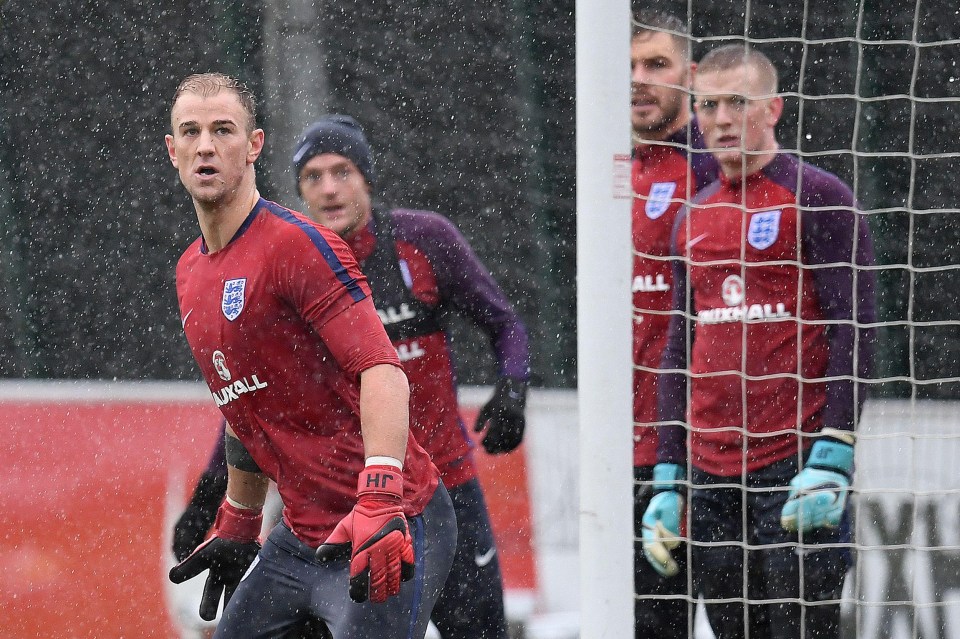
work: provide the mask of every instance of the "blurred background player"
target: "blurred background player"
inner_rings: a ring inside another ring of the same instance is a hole
[[[193,201],[202,235],[180,257],[177,267],[177,290],[184,331],[195,359],[225,419],[226,497],[218,510],[212,536],[169,572],[176,584],[208,572],[199,616],[214,619],[222,595],[225,606],[214,637],[283,637],[309,617],[321,620],[334,639],[368,637],[423,638],[429,615],[449,572],[456,544],[455,514],[436,467],[408,429],[409,386],[370,297],[370,291],[349,247],[337,235],[290,210],[259,197],[253,165],[263,149],[264,131],[256,127],[256,105],[247,87],[222,74],[200,74],[187,77],[176,90],[171,110],[172,133],[165,137],[169,158]],[[284,505],[283,518],[261,547],[262,509],[270,478],[275,481]]]
[[[679,214],[672,245],[676,255],[674,309],[662,368],[690,371],[689,406],[686,375],[666,372],[660,377],[660,434],[655,495],[644,517],[651,564],[663,571],[661,545],[675,534],[680,498],[674,489],[690,463],[692,574],[707,600],[728,599],[707,605],[709,621],[718,637],[829,638],[839,636],[839,600],[846,569],[841,523],[852,478],[854,430],[866,390],[854,382],[871,371],[873,330],[862,326],[875,322],[873,271],[862,269],[873,264],[871,236],[850,189],[835,176],[779,151],[774,128],[783,110],[775,68],[764,54],[740,45],[727,45],[711,51],[699,62],[694,82],[695,110],[706,144],[720,163],[721,179],[697,193],[691,206]],[[690,424],[690,451],[686,442],[685,420]]]
[[[657,573],[643,557],[641,520],[652,495],[653,472],[656,461],[657,377],[672,305],[673,277],[669,258],[671,233],[678,210],[695,191],[717,178],[717,165],[708,153],[688,153],[688,147],[703,149],[703,140],[695,120],[691,119],[689,85],[696,64],[691,63],[686,25],[675,16],[645,9],[635,15],[631,44],[631,119],[634,148],[632,165],[633,219],[634,393],[634,461],[635,603],[636,637],[684,638],[689,636],[690,601],[682,598],[652,598],[648,596],[692,595],[688,590],[686,549],[678,546],[671,553],[675,568],[667,578]]]
[[[511,452],[521,443],[525,424],[524,412],[529,365],[526,329],[501,290],[454,226],[439,214],[401,209],[386,211],[373,207],[370,194],[376,177],[372,153],[361,127],[350,116],[330,115],[308,127],[295,149],[293,168],[309,217],[340,234],[351,245],[371,286],[379,315],[402,361],[411,387],[411,427],[418,441],[430,452],[452,497],[458,520],[458,545],[452,573],[431,617],[444,639],[506,639],[507,633],[500,568],[488,513],[472,457],[470,437],[460,419],[452,357],[442,322],[444,313],[459,312],[488,333],[501,375],[492,398],[480,411],[475,427],[486,430],[482,442],[489,454]],[[202,539],[209,525],[221,467],[215,454],[174,534]]]
[[[453,361],[443,322],[444,314],[454,312],[469,319],[487,334],[498,364],[499,377],[491,400],[480,410],[474,430],[486,429],[481,443],[489,454],[508,453],[521,444],[525,425],[524,413],[529,372],[527,330],[498,285],[456,228],[440,214],[404,209],[384,210],[372,204],[372,191],[376,177],[371,149],[360,125],[351,116],[329,115],[307,128],[294,150],[293,167],[308,216],[336,232],[351,246],[373,290],[373,300],[411,384],[410,424],[417,440],[430,453],[452,498],[458,521],[458,545],[451,575],[430,617],[444,639],[507,639],[502,579],[490,520],[472,456],[470,439],[460,418]]]

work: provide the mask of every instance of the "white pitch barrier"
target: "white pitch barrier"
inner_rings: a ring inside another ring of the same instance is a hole
[[[854,504],[857,525],[857,565],[849,576],[843,609],[844,639],[955,639],[960,636],[960,417],[960,401],[880,399],[867,401],[858,432]],[[579,477],[578,405],[575,391],[533,389],[528,406],[528,427],[525,443],[530,483],[538,577],[537,601],[529,618],[525,619],[526,639],[572,639],[580,636],[580,574],[578,560],[580,539],[577,514],[580,494]],[[696,639],[709,639],[712,635],[700,613],[696,626]],[[477,390],[465,389],[465,400]],[[598,590],[608,586],[596,583]]]

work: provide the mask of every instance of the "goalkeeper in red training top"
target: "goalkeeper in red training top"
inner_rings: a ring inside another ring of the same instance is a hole
[[[222,594],[225,606],[214,637],[263,638],[285,636],[309,618],[319,619],[334,639],[369,637],[422,638],[452,562],[456,541],[456,521],[452,505],[435,466],[408,430],[408,383],[350,248],[335,233],[290,210],[259,197],[253,165],[263,148],[264,130],[256,128],[253,96],[240,82],[218,73],[186,77],[175,94],[171,111],[172,134],[165,136],[168,153],[194,203],[202,235],[184,253],[177,266],[177,292],[186,339],[216,402],[228,423],[224,439],[229,482],[210,537],[169,572],[176,584],[207,571],[200,615],[212,620]],[[260,547],[262,508],[270,478],[275,481],[284,505],[283,518]]]
[[[840,595],[849,552],[846,504],[852,481],[856,424],[866,389],[855,381],[871,374],[875,283],[870,232],[849,188],[835,176],[779,150],[774,130],[783,109],[774,66],[760,51],[737,44],[714,49],[699,62],[694,83],[695,109],[707,146],[720,163],[721,179],[700,191],[678,217],[671,246],[676,257],[673,311],[660,381],[659,437],[654,496],[644,516],[644,542],[649,562],[662,573],[671,567],[666,547],[676,541],[683,510],[682,486],[689,479],[693,582],[701,585],[711,626],[720,639],[744,637],[829,639],[838,637]]]
[[[327,115],[307,128],[293,152],[293,171],[309,217],[337,233],[349,244],[367,277],[379,315],[402,362],[410,385],[410,427],[416,439],[430,454],[453,501],[458,527],[457,551],[451,573],[431,616],[443,639],[508,639],[508,628],[504,609],[502,576],[491,524],[475,466],[472,442],[460,417],[453,361],[443,315],[452,310],[473,321],[490,337],[501,375],[492,398],[481,410],[474,428],[485,431],[482,444],[489,454],[507,453],[519,447],[525,430],[525,407],[529,360],[526,328],[495,281],[454,225],[437,213],[404,209],[385,210],[372,204],[371,193],[376,177],[372,151],[360,125],[348,115]],[[180,554],[203,539],[222,491],[216,487],[223,472],[216,451],[175,531],[175,553]]]
[[[717,165],[710,153],[693,153],[690,149],[703,150],[703,141],[696,120],[691,118],[689,86],[695,66],[691,62],[685,24],[676,17],[656,11],[642,11],[635,16],[631,47],[631,119],[634,142],[632,165],[633,214],[632,233],[634,250],[632,291],[634,311],[633,345],[634,381],[634,511],[635,533],[635,638],[681,639],[689,636],[693,593],[688,592],[686,547],[676,547],[670,554],[671,568],[669,576],[659,575],[643,558],[641,520],[652,495],[652,481],[657,447],[657,373],[666,338],[672,298],[673,278],[669,258],[671,233],[679,208],[694,193],[717,177]]]

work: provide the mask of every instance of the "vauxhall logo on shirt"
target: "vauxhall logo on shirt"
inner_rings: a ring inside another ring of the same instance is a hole
[[[267,387],[268,383],[260,381],[257,375],[251,375],[232,382],[213,392],[212,395],[218,408],[239,398],[239,396],[248,393]],[[212,354],[212,363],[220,378],[225,381],[230,382],[233,376],[226,363],[226,358],[222,351],[218,350]]]
[[[789,318],[790,314],[783,302],[759,304],[745,304],[746,292],[744,281],[739,275],[730,275],[723,282],[721,286],[721,297],[728,307],[699,310],[697,314],[698,322],[705,324],[748,321],[753,320],[771,320]]]
[[[638,275],[634,277],[632,288],[632,292],[652,293],[655,292],[665,292],[670,290],[670,286],[666,281],[664,274],[657,274],[655,275],[647,274],[645,275]]]
[[[417,359],[427,354],[425,350],[420,345],[418,341],[414,340],[413,341],[401,343],[396,345],[395,349],[401,362]]]
[[[389,306],[384,309],[377,308],[377,312],[382,322],[385,326],[415,318],[417,315],[415,311],[411,309],[407,303],[401,303],[399,309],[393,306]]]

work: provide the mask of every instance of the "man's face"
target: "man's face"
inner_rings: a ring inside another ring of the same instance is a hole
[[[687,105],[688,95],[686,90],[691,66],[686,61],[685,52],[680,49],[676,38],[669,33],[646,31],[634,36],[631,43],[631,121],[635,136],[645,139],[658,141],[666,139],[687,121],[688,109]]]
[[[170,161],[178,170],[181,181],[194,200],[199,204],[216,205],[236,195],[249,166],[255,162],[263,147],[263,132],[260,128],[248,133],[246,129],[248,116],[234,91],[222,90],[215,95],[206,97],[188,92],[181,95],[174,104],[171,114],[172,134],[164,136]]]
[[[342,237],[348,237],[368,223],[372,213],[370,187],[363,175],[354,163],[344,156],[333,153],[325,153],[312,157],[303,167],[299,175],[299,186],[302,197],[307,206],[307,214],[315,221],[329,228]]]
[[[694,107],[706,146],[713,153],[725,174],[730,175],[750,174],[765,163],[767,158],[749,152],[774,152],[777,148],[774,128],[782,112],[783,101],[781,97],[757,97],[771,94],[773,87],[765,86],[756,69],[747,64],[732,69],[704,72],[698,72],[694,81]]]

